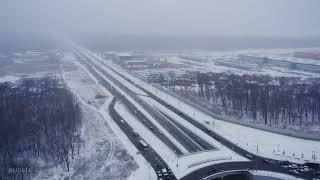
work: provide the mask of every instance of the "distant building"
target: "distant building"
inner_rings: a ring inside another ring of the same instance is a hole
[[[118,53],[114,52],[103,52],[102,55],[103,58],[108,60],[109,59],[115,59],[116,58],[116,54]]]
[[[140,60],[142,61],[137,60],[133,60],[131,61],[127,61],[123,63],[124,67],[128,69],[137,69],[148,68],[152,65],[147,61]]]
[[[133,60],[135,57],[133,54],[130,53],[117,53],[116,56],[120,62],[121,61]]]
[[[294,57],[299,58],[309,59],[320,60],[320,52],[294,52]]]

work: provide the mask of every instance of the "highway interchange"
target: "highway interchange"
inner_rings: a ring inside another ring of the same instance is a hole
[[[97,79],[100,84],[113,94],[114,98],[109,107],[109,113],[114,120],[154,169],[159,179],[177,179],[170,169],[168,165],[155,150],[148,146],[147,148],[141,144],[142,137],[134,131],[121,115],[114,108],[115,102],[122,102],[134,117],[138,120],[156,136],[178,156],[182,156],[203,151],[213,151],[219,149],[199,136],[190,129],[187,128],[177,121],[171,116],[156,107],[149,104],[142,99],[140,95],[131,90],[124,84],[97,64],[99,60],[80,51],[75,50],[76,57],[84,67]],[[199,129],[228,148],[251,161],[245,162],[230,162],[213,165],[202,168],[187,175],[180,179],[189,180],[201,179],[213,173],[227,170],[244,169],[266,170],[276,172],[284,173],[307,179],[311,179],[316,176],[317,171],[313,170],[308,171],[300,171],[301,168],[293,167],[287,162],[282,162],[264,158],[251,153],[233,143],[216,133],[207,129],[205,126],[145,89],[140,85],[136,84],[126,77],[111,67],[104,65],[108,69],[143,92],[143,96],[151,98]],[[153,123],[151,119],[141,112],[132,101],[128,100],[131,98],[144,109],[184,147],[188,152],[186,153],[169,138]],[[161,171],[166,168],[167,174]]]

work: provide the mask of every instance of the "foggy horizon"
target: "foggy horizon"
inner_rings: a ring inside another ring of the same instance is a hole
[[[254,0],[234,1],[204,0],[200,2],[192,0],[183,1],[177,0],[172,1],[168,0],[158,1],[137,0],[133,2],[124,0],[89,1],[79,0],[64,1],[60,0],[52,1],[31,0],[22,2],[5,0],[0,6],[0,20],[1,24],[0,35],[0,49],[33,47],[36,49],[45,46],[50,43],[70,39],[94,48],[110,50],[156,50],[201,49],[220,50],[233,49],[268,48],[316,47],[320,45],[320,24],[317,19],[320,15],[318,9],[320,2],[315,0],[306,1],[292,0],[262,0],[258,1]]]
[[[1,4],[0,11],[0,18],[1,24],[0,37],[5,36],[8,32],[15,33],[24,33],[63,34],[69,36],[77,36],[82,35],[91,36],[96,34],[106,36],[129,36],[146,37],[151,36],[160,37],[165,36],[186,37],[230,37],[234,38],[243,37],[282,38],[308,38],[320,36],[320,24],[317,18],[320,14],[317,7],[320,7],[320,2],[315,0],[306,1],[292,0],[274,0],[262,1],[246,0],[237,2],[228,0],[226,1],[213,1],[205,0],[200,2],[191,0],[185,1],[172,1],[168,0],[160,1],[154,1],[140,0],[132,2],[123,0],[119,1],[112,0],[102,1],[90,1],[78,0],[64,1],[60,0],[52,2],[46,1],[34,0],[19,2],[6,0]]]

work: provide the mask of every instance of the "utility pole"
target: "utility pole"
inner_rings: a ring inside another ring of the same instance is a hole
[[[149,164],[149,180],[150,180],[150,168],[151,164]]]
[[[258,171],[258,158],[259,160],[258,155],[258,150],[259,152],[258,143],[258,136],[257,138],[256,151],[256,171]]]
[[[177,157],[177,162],[176,166],[177,170],[177,174],[179,171],[178,167],[179,165],[178,159],[179,161],[179,159]]]
[[[237,130],[237,145],[239,145],[239,130]]]

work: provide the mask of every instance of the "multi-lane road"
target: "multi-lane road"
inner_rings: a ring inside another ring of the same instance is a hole
[[[157,154],[155,150],[150,147],[137,132],[135,132],[133,128],[127,123],[125,122],[123,117],[115,110],[114,106],[117,101],[117,98],[114,98],[110,104],[109,107],[109,114],[122,130],[126,135],[128,138],[145,158],[150,164],[157,173],[158,178],[174,180],[176,179],[174,175],[170,169],[165,161]],[[167,174],[163,174],[163,169],[167,170]]]
[[[84,55],[83,57],[86,59],[86,63],[91,62],[89,66],[94,66],[89,68],[93,70],[96,69],[99,73],[107,78],[129,96],[138,104],[144,109],[160,124],[190,153],[198,152],[205,150],[214,150],[217,148],[210,144],[205,141],[200,137],[193,132],[182,126],[177,126],[178,123],[171,118],[169,118],[147,103],[141,98],[139,94],[137,94],[131,90],[117,79],[108,73],[102,68],[100,67],[88,57]],[[120,97],[125,103],[137,118],[143,117],[142,122],[150,129],[152,129],[155,134],[162,139],[165,139],[165,143],[175,152],[179,155],[183,155],[182,151],[178,147],[173,144],[171,140],[164,135],[157,127],[154,123],[153,123],[138,110],[133,103],[126,98],[122,93],[116,92],[117,94],[121,94]],[[103,78],[101,79],[99,78],[101,83]]]
[[[141,153],[154,169],[157,175],[158,179],[169,180],[176,180],[176,178],[167,164],[156,151],[143,140],[140,135],[136,133],[130,125],[124,121],[125,119],[113,108],[117,100],[122,101],[131,110],[132,114],[139,118],[142,122],[150,127],[155,127],[154,131],[159,138],[161,140],[177,154],[182,156],[182,153],[168,138],[158,131],[154,125],[129,101],[101,75],[86,61],[86,57],[81,54],[77,54],[80,62],[84,65],[91,74],[98,80],[100,84],[108,90],[115,97],[110,104],[109,108],[109,113],[110,115],[126,135],[133,144]],[[165,168],[166,173],[163,172]]]
[[[252,161],[246,162],[233,162],[205,167],[191,173],[182,179],[187,179],[202,178],[211,173],[218,172],[221,170],[233,170],[241,167],[241,169],[258,169],[290,174],[304,178],[311,178],[315,175],[308,172],[303,172],[297,173],[287,166],[285,167],[281,165],[283,162],[267,159],[253,154],[240,147],[216,133],[207,129],[205,126],[158,97],[132,81],[112,68],[106,65],[102,68],[95,57],[76,50],[75,53],[79,60],[92,75],[109,91],[120,101],[122,101],[129,111],[156,136],[178,156],[204,151],[217,150],[217,148],[195,133],[177,121],[171,116],[158,108],[147,103],[139,96],[147,96],[160,104],[176,115],[180,117],[222,144],[226,147],[232,150],[238,154]],[[166,163],[149,145],[147,149],[141,143],[142,138],[137,135],[121,115],[113,109],[114,104],[116,100],[115,98],[108,109],[110,114],[136,147],[141,151],[146,159],[151,163],[159,178],[163,178],[164,174],[169,179],[176,179],[172,173],[167,175],[160,172],[163,169],[171,170]],[[141,107],[169,133],[173,137],[180,143],[187,152],[186,153],[172,141],[169,137],[159,130],[153,121],[137,108],[137,104]],[[125,81],[145,94],[140,94],[128,88],[124,81]],[[107,72],[104,68],[108,68]],[[119,81],[121,77],[123,81]]]

